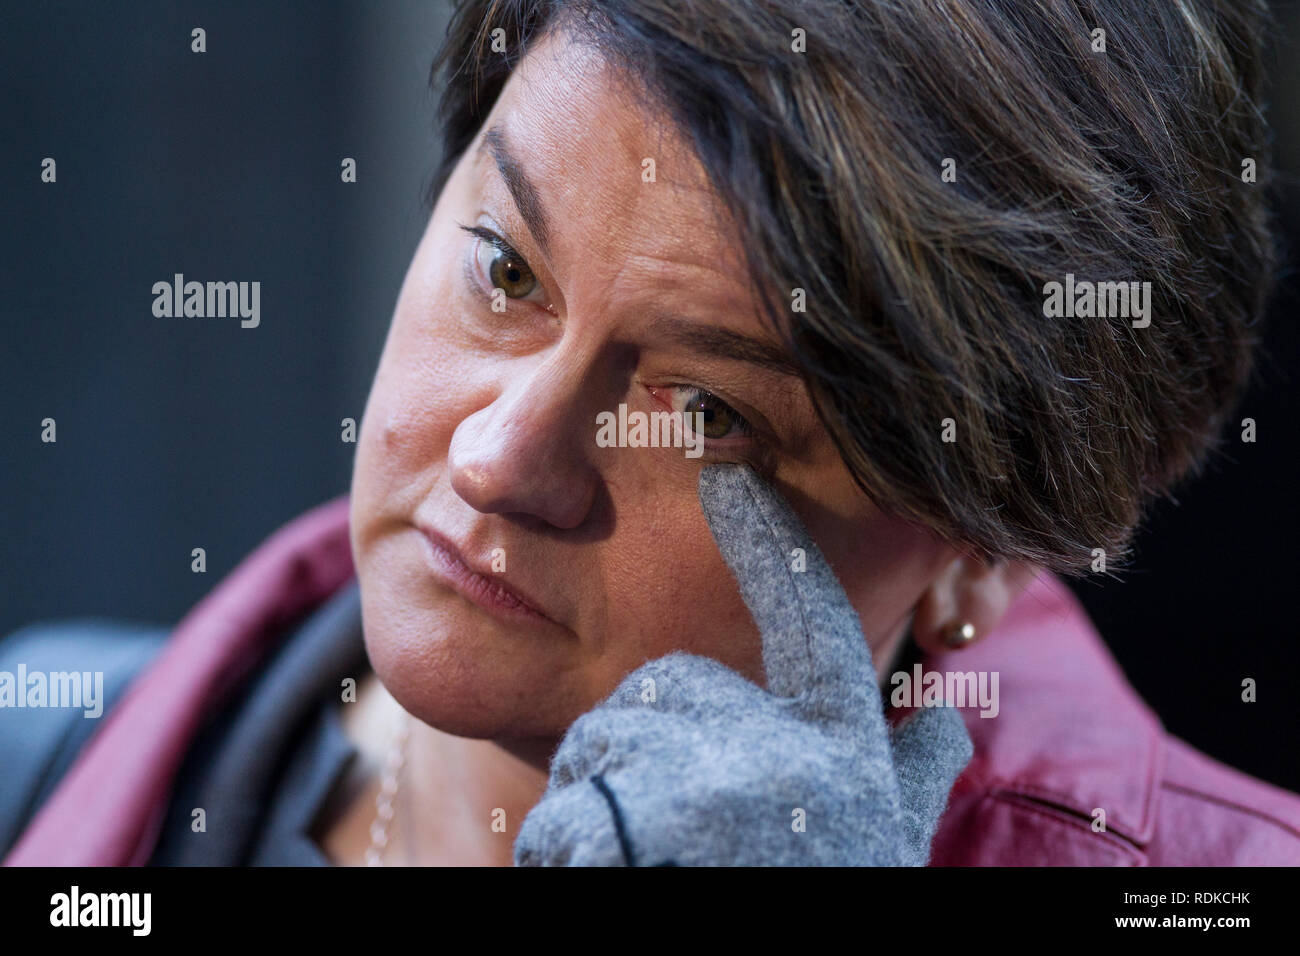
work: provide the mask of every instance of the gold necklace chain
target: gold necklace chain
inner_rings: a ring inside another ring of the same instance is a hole
[[[394,817],[394,802],[397,794],[406,760],[407,745],[410,733],[409,713],[401,710],[386,759],[379,793],[376,799],[376,816],[370,828],[371,841],[365,856],[366,866],[383,866],[383,855],[389,840],[389,826]]]

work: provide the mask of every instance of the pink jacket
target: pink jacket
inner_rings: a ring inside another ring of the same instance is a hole
[[[962,711],[974,743],[974,759],[958,780],[933,845],[932,865],[1300,865],[1300,797],[1248,777],[1208,758],[1168,734],[1124,679],[1077,601],[1056,578],[1044,574],[1018,601],[998,629],[967,649],[927,660],[926,670],[999,671],[1000,713],[983,719],[975,706]],[[338,499],[303,515],[280,530],[245,560],[181,622],[158,658],[132,684],[7,856],[5,865],[125,865],[146,863],[152,853],[177,771],[203,719],[259,662],[264,650],[353,576],[347,529],[347,499]],[[1105,831],[1092,829],[1096,809],[1105,810]]]

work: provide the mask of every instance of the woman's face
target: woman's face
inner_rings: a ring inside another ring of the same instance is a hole
[[[711,461],[749,461],[788,498],[839,575],[876,653],[902,630],[910,609],[942,564],[943,548],[930,534],[881,514],[854,485],[798,378],[782,367],[741,264],[740,246],[718,216],[700,164],[666,123],[648,115],[594,50],[552,35],[526,55],[443,191],[407,273],[366,410],[355,464],[351,523],[369,657],[386,687],[410,713],[448,733],[502,739],[555,738],[641,664],[677,649],[713,657],[762,685],[761,641],[705,522],[697,496],[698,472]],[[596,417],[622,405],[628,413],[702,409],[710,415],[702,457],[690,458],[681,447],[603,447]]]

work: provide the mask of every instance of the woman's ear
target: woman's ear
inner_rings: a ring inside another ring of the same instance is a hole
[[[987,563],[967,555],[955,555],[923,593],[914,610],[911,627],[914,640],[926,653],[938,653],[969,645],[995,628],[1017,596],[1035,579],[1039,569],[1031,564],[1003,559]]]

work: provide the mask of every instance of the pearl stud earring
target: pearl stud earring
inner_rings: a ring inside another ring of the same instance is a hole
[[[949,648],[960,649],[970,645],[976,638],[976,630],[973,624],[969,622],[964,622],[950,630],[945,639],[945,643]]]

